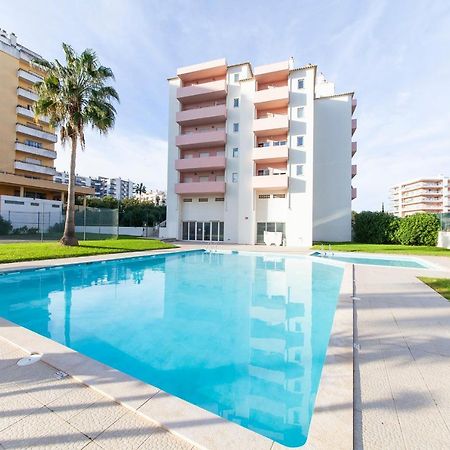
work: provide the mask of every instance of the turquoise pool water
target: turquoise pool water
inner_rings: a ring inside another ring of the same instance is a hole
[[[348,263],[358,264],[373,265],[396,267],[411,268],[430,268],[427,265],[419,261],[412,259],[399,259],[384,257],[374,257],[354,256],[340,255],[335,253],[331,256],[321,256],[321,252],[316,252],[311,254],[311,256],[323,257],[324,259],[328,259],[340,261]]]
[[[341,267],[320,263],[304,257],[276,257],[268,255],[226,254],[197,251],[181,253],[17,272],[0,275],[0,315],[12,321],[228,419],[288,446],[302,445],[306,439],[322,370],[343,272]]]

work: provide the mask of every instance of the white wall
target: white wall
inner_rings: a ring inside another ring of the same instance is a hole
[[[352,134],[351,136],[352,95],[315,99],[314,156],[314,175],[313,214],[314,226],[313,237],[314,241],[331,241],[342,242],[351,240],[351,167],[352,163],[351,148]]]
[[[208,198],[208,202],[198,202],[199,196],[189,196],[188,198],[192,199],[192,202],[185,202],[181,201],[180,209],[182,213],[181,214],[182,221],[224,221],[224,202],[216,202],[215,197],[221,197],[221,195],[213,196],[203,196],[202,194],[201,198]]]
[[[440,231],[438,235],[438,240],[437,247],[445,248],[450,249],[450,232]]]
[[[25,226],[29,228],[37,228],[41,231],[46,232],[50,226],[59,223],[63,220],[62,211],[62,201],[34,199],[25,197],[20,197],[0,195],[0,215],[6,220],[12,223],[13,228],[19,228]]]

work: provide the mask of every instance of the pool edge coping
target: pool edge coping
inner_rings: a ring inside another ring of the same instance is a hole
[[[200,448],[213,449],[245,448],[259,450],[280,450],[289,448],[270,439],[161,390],[43,336],[0,317],[0,337],[30,353],[38,352],[43,354],[42,361],[68,374],[77,380],[149,420],[156,423],[182,439]],[[296,449],[342,448],[346,450],[353,447],[353,308],[352,297],[353,287],[352,264],[345,264],[325,361],[306,443]],[[154,251],[135,252],[72,258],[14,263],[7,263],[18,267],[0,267],[0,272],[66,265],[80,263],[126,259],[158,254],[175,253],[200,250],[179,248]],[[296,255],[286,253],[286,257]]]

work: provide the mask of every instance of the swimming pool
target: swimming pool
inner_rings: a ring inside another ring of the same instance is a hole
[[[356,256],[351,254],[341,253],[333,253],[330,255],[323,256],[321,252],[313,252],[310,256],[320,257],[322,258],[356,264],[373,265],[406,268],[430,268],[430,266],[423,261],[410,258],[396,258],[380,256]]]
[[[196,251],[64,266],[4,274],[0,276],[0,316],[65,345],[287,446],[300,446],[306,441],[344,270],[337,265],[321,263],[306,257],[282,257],[260,254],[231,254]]]

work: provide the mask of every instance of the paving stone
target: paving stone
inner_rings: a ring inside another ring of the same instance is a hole
[[[180,439],[174,435],[161,428],[160,428],[150,436],[139,448],[139,450],[189,450],[194,448],[194,446],[187,442]]]

